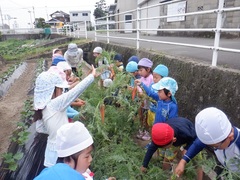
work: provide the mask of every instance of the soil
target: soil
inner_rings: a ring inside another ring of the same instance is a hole
[[[7,152],[8,148],[10,144],[10,138],[12,134],[17,127],[17,121],[18,123],[21,117],[21,116],[20,112],[24,109],[23,108],[24,103],[28,96],[28,92],[31,87],[33,80],[36,66],[36,62],[32,61],[28,61],[26,69],[24,73],[16,80],[15,81],[8,91],[0,100],[0,143],[0,155],[6,152]],[[1,156],[0,158],[0,165],[1,163]]]

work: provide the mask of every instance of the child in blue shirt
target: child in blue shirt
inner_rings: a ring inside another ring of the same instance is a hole
[[[239,172],[240,162],[240,130],[236,127],[232,126],[232,125],[227,117],[224,112],[214,107],[210,107],[205,109],[198,113],[195,119],[195,126],[197,138],[193,143],[188,149],[188,150],[179,163],[175,170],[175,172],[179,177],[183,172],[186,164],[204,148],[208,146],[212,147],[217,158],[222,165],[226,168],[230,170],[235,172]]]
[[[174,118],[178,116],[178,108],[176,100],[174,96],[178,88],[177,82],[172,78],[168,77],[163,77],[159,82],[152,85],[152,89],[148,87],[138,80],[136,80],[137,85],[138,84],[140,83],[141,86],[145,91],[147,95],[157,101],[157,106],[155,118],[153,125],[154,124],[161,122],[165,122],[169,119]],[[157,90],[158,92],[157,94],[154,90]]]

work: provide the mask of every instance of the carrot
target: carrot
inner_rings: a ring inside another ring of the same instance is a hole
[[[136,96],[137,92],[137,86],[135,86],[132,91],[132,100],[134,100]]]
[[[104,123],[105,115],[105,106],[106,105],[102,104],[100,106],[100,112],[102,123]]]

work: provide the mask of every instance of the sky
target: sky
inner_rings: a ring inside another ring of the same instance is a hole
[[[0,0],[0,6],[1,10],[0,15],[0,17],[2,13],[2,18],[1,20],[0,18],[0,24],[2,24],[2,20],[3,18],[3,23],[10,25],[11,30],[13,27],[13,25],[17,23],[19,28],[30,28],[31,26],[31,21],[34,22],[34,15],[36,19],[37,18],[41,17],[47,20],[52,19],[49,15],[56,11],[60,10],[65,12],[69,14],[69,11],[82,10],[89,10],[93,13],[95,6],[96,2],[99,2],[99,0]],[[105,0],[107,5],[113,4],[115,0]],[[92,18],[93,20],[93,16],[92,14]],[[7,18],[7,16],[9,17],[11,18]]]

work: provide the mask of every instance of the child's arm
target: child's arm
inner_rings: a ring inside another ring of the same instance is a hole
[[[141,81],[140,85],[144,90],[148,96],[152,98],[157,101],[159,100],[159,97],[157,93],[152,90],[153,89],[147,86],[143,83]],[[138,80],[134,80],[138,82],[140,80],[136,79]]]
[[[76,99],[81,95],[90,84],[94,81],[94,77],[96,73],[95,70],[95,69],[92,65],[92,73],[85,78],[78,84],[72,89],[65,93],[59,96],[54,99],[52,99],[48,105],[51,108],[57,111],[61,111],[65,109]]]
[[[175,170],[175,174],[179,175],[180,176],[184,172],[185,166],[189,161],[193,158],[201,151],[207,146],[201,142],[197,137],[191,146],[190,146],[185,154],[178,164]]]

